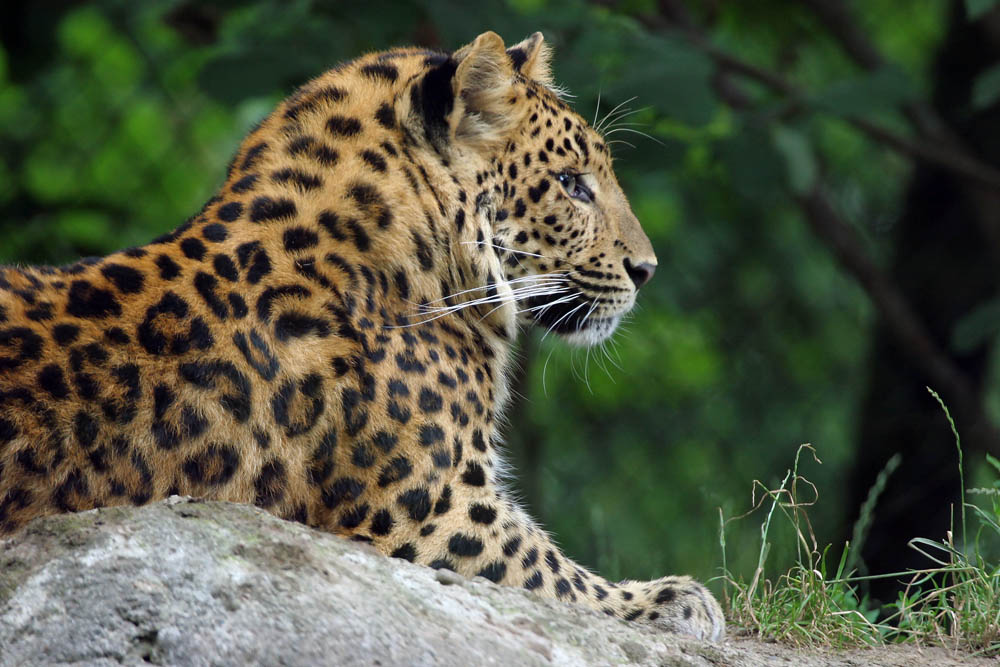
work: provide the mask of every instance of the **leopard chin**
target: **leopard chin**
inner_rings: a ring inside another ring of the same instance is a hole
[[[610,317],[600,318],[588,318],[578,330],[572,332],[560,334],[561,339],[574,346],[587,347],[598,345],[611,338],[617,329],[622,319],[622,315],[615,315]]]

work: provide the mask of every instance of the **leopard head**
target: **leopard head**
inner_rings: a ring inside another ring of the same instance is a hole
[[[502,275],[517,300],[517,313],[521,321],[551,330],[573,344],[592,345],[607,339],[634,304],[639,289],[652,277],[658,260],[615,175],[607,142],[584,119],[561,100],[549,73],[550,52],[540,32],[507,49],[495,33],[486,33],[452,56],[458,62],[456,91],[464,109],[453,129],[458,141],[491,141],[501,145],[481,179],[493,183],[489,238],[482,240],[498,254]],[[491,81],[485,92],[478,93],[482,79]]]

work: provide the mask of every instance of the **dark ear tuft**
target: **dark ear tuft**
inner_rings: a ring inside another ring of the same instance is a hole
[[[527,59],[527,55],[523,49],[514,47],[510,47],[507,51],[515,70],[520,71]]]
[[[525,78],[536,81],[546,86],[552,86],[551,68],[550,70],[551,50],[544,42],[544,35],[540,32],[536,32],[523,41],[507,49],[507,53],[515,70],[522,74]]]

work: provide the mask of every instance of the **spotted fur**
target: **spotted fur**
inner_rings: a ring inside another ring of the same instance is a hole
[[[388,555],[595,607],[614,616],[716,640],[725,631],[720,607],[705,588],[685,576],[613,584],[571,562],[511,499],[498,478],[498,416],[505,405],[511,344],[520,325],[536,323],[578,344],[592,344],[609,336],[655,267],[655,256],[615,179],[606,142],[552,92],[547,51],[540,33],[507,50],[497,34],[486,33],[453,54],[402,48],[366,56],[323,74],[283,102],[242,144],[217,195],[191,221],[145,246],[61,268],[0,268],[0,532],[10,533],[37,516],[112,505],[143,504],[175,493],[256,504],[282,517],[371,544]]]

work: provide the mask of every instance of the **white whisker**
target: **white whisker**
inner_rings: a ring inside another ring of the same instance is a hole
[[[607,137],[617,132],[629,132],[646,138],[656,143],[661,146],[666,148],[666,144],[649,134],[641,131],[626,127],[616,127],[608,132],[605,136]]]
[[[605,349],[608,359],[620,372],[624,370],[621,364],[620,354],[617,349],[616,344],[613,338],[608,340],[610,351]],[[617,363],[614,357],[618,357]],[[611,356],[613,352],[614,356]]]
[[[538,307],[540,310],[539,315],[544,316],[548,309],[560,303],[565,302],[560,300],[546,303]],[[574,299],[576,297],[583,296],[583,291],[578,291],[573,295]]]
[[[518,311],[518,314],[530,312],[537,310],[546,310],[551,307],[558,304],[571,301],[575,298],[583,296],[583,292],[577,291],[572,294],[561,297],[553,301],[535,306],[522,309]]]
[[[540,309],[547,309],[552,306],[562,302],[572,301],[572,299],[582,295],[581,291],[576,293],[560,297],[554,301],[539,305],[518,310],[515,314],[521,314]],[[534,296],[547,296],[551,294],[555,294],[562,291],[567,291],[564,289],[559,290],[544,294],[536,295]],[[501,304],[486,313],[481,320],[505,304]]]
[[[623,106],[638,98],[634,96],[622,102],[615,107],[603,117],[599,123],[595,126],[595,130],[599,132],[601,131],[601,127],[608,121],[608,118]]]
[[[433,316],[404,325],[394,325],[386,327],[391,329],[398,328],[406,328],[420,325],[460,311],[471,307],[496,303],[503,305],[516,302],[517,298],[528,298],[536,296],[545,296],[564,291],[565,287],[555,290],[546,288],[533,291],[525,291],[510,295],[504,294],[499,294],[492,296],[461,303],[454,306],[444,307],[427,310],[420,314],[429,314]]]
[[[543,393],[547,398],[546,373],[548,364],[551,359],[553,353],[555,349],[553,346],[550,351],[543,366],[543,375],[542,379],[543,389]]]
[[[623,140],[612,140],[604,142],[609,146],[616,144],[623,144],[630,147],[634,149],[635,145],[627,141]]]
[[[582,303],[566,313],[553,323],[547,330],[543,336],[542,340],[557,327],[562,321],[571,316],[582,308],[588,304],[585,302]]]
[[[462,244],[483,245],[491,247],[513,253],[525,255],[545,259],[552,259],[543,255],[526,251],[517,250],[489,242],[484,240],[485,241],[467,241],[461,242]]]
[[[595,300],[585,316],[581,320],[578,326],[577,331],[581,330],[586,322],[587,319],[592,315],[596,308],[598,304],[598,300]]]
[[[595,130],[603,135],[604,130],[617,118],[618,114],[612,117],[613,111],[603,118],[599,126]],[[631,111],[631,107],[626,107],[619,113],[626,113]]]
[[[569,289],[562,285],[545,285],[543,286],[535,286],[523,287],[511,290],[510,294],[498,293],[490,296],[473,299],[455,305],[432,307],[422,307],[421,312],[425,314],[459,310],[475,306],[495,303],[499,301],[510,302],[521,299],[558,293]]]
[[[571,371],[573,378],[579,381],[583,381],[584,379],[581,375],[576,366],[576,359],[579,348],[572,348],[570,356],[571,364]]]
[[[595,357],[598,364],[612,382],[616,384],[616,382],[613,376],[604,362],[604,358],[609,358],[606,347],[607,340],[599,346],[600,356]]]
[[[623,124],[621,121],[630,116],[652,109],[651,105],[635,109],[627,108],[618,113],[614,119],[606,123],[602,127],[602,134],[607,131]]]
[[[563,280],[567,277],[563,274],[538,274],[534,275],[525,276],[506,281],[507,284],[511,284],[543,280]],[[467,293],[489,289],[489,286],[479,286],[459,291],[426,303],[436,303],[450,299]],[[411,304],[420,307],[422,304],[410,301]]]
[[[488,285],[462,290],[451,295],[422,304],[413,303],[419,310],[420,314],[430,316],[404,325],[391,326],[387,328],[406,328],[420,325],[469,308],[497,304],[479,319],[483,319],[505,305],[534,298],[560,295],[570,290],[573,283],[567,274],[555,273],[524,276],[507,281],[494,287],[515,285],[509,291],[497,292],[491,295],[469,299],[456,304],[437,306],[430,305],[463,295],[488,289]],[[579,292],[573,294],[560,296],[553,301],[519,311],[515,314],[551,307],[557,303],[565,303],[583,294]]]
[[[637,98],[637,96],[633,96],[613,108],[599,121],[595,127],[599,132],[601,128],[605,126],[617,111]],[[626,110],[630,108],[626,106]]]

